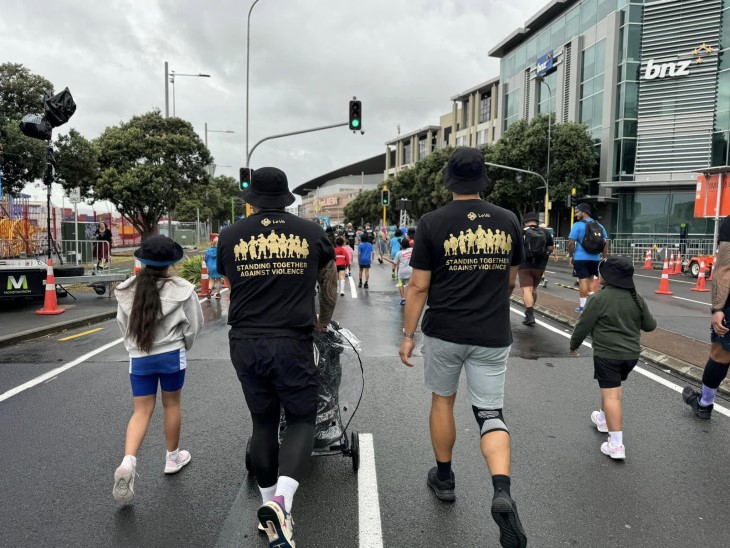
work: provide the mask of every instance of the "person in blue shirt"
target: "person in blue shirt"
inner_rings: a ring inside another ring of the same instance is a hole
[[[601,260],[606,258],[608,246],[608,234],[603,226],[597,223],[603,233],[604,242],[603,249],[599,252],[590,252],[584,249],[583,245],[588,223],[595,222],[591,217],[591,209],[589,204],[581,203],[576,206],[575,215],[577,222],[573,226],[569,235],[569,251],[570,263],[574,269],[579,281],[580,293],[579,307],[575,311],[582,314],[588,297],[592,292],[591,284],[598,275],[598,265]]]
[[[391,260],[394,261],[397,253],[401,250],[400,240],[404,233],[399,229],[395,229],[394,237],[390,240]],[[391,278],[395,280],[395,264],[393,264]]]
[[[217,254],[218,238],[216,237],[213,241],[210,248],[206,251],[204,259],[207,266],[210,283],[210,289],[206,298],[210,299],[211,295],[217,286],[217,291],[215,295],[216,300],[221,298],[221,291],[223,287],[223,281],[222,277],[217,270]]]
[[[363,272],[365,276],[364,288],[369,289],[369,277],[372,259],[373,247],[370,236],[366,233],[360,234],[360,243],[358,247],[359,282],[359,287],[363,288]]]

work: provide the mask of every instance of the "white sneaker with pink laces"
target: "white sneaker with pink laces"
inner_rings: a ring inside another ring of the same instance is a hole
[[[178,472],[191,461],[191,456],[189,452],[185,450],[177,450],[179,451],[170,453],[166,458],[165,474],[174,474]]]
[[[591,415],[591,421],[595,424],[598,431],[602,433],[608,433],[608,429],[604,413],[600,411],[593,411]]]
[[[601,452],[615,460],[621,460],[625,459],[625,447],[623,444],[619,445],[616,445],[608,441],[601,444]]]

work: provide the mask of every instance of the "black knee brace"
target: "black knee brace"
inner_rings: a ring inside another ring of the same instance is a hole
[[[504,421],[502,409],[494,409],[492,410],[482,409],[472,406],[473,411],[480,428],[480,437],[491,432],[498,431],[503,431],[509,433],[509,431]]]

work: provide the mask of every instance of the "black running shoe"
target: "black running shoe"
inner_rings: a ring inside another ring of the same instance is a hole
[[[363,283],[360,279],[359,284],[359,286],[357,286],[361,288],[363,287]]]
[[[365,289],[369,289],[369,283],[367,282],[365,282],[364,287]]]
[[[516,506],[510,495],[499,489],[495,494],[491,508],[491,513],[493,518],[500,530],[500,543],[503,548],[524,548],[528,545],[526,535],[519,518]]]
[[[437,467],[434,467],[428,471],[427,485],[434,491],[435,495],[439,500],[451,502],[451,501],[455,501],[455,476],[452,470],[451,473],[450,480],[442,481],[438,479],[437,471]]]
[[[685,403],[691,407],[696,416],[702,419],[707,420],[711,419],[711,415],[714,405],[712,404],[708,406],[700,406],[700,400],[701,394],[687,385],[682,392],[682,397]]]
[[[525,313],[525,318],[522,323],[527,326],[531,326],[536,324],[536,322],[533,310],[526,310]]]

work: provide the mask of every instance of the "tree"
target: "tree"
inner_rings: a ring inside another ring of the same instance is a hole
[[[100,176],[94,188],[94,198],[111,201],[141,234],[143,240],[153,234],[164,211],[174,210],[184,196],[193,196],[205,191],[208,181],[206,167],[213,162],[211,156],[190,123],[179,118],[163,118],[158,110],[132,118],[121,125],[107,128],[94,143],[99,156]]]
[[[195,221],[199,212],[200,218],[221,221],[230,218],[230,206],[231,198],[240,199],[241,195],[238,180],[228,176],[219,176],[212,179],[203,191],[195,194],[182,197],[176,209],[176,217],[182,221]]]
[[[43,114],[43,94],[45,90],[53,91],[53,86],[48,80],[41,76],[33,74],[21,64],[3,63],[0,67],[0,167],[3,171],[3,191],[17,195],[25,184],[41,178],[45,168],[46,145],[41,141],[25,137],[19,129],[19,123],[26,114]]]
[[[93,192],[99,177],[99,163],[98,152],[91,142],[85,138],[75,129],[71,129],[68,134],[59,136],[56,142],[56,157],[59,167],[57,182],[63,186],[64,190],[69,191],[75,188],[79,188],[83,197],[93,197]]]

